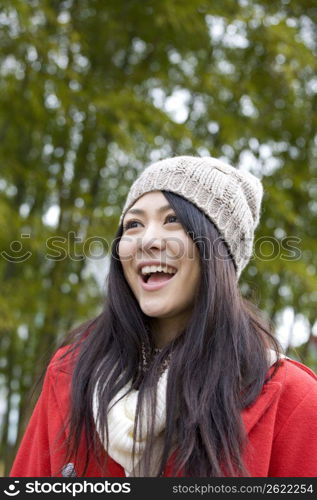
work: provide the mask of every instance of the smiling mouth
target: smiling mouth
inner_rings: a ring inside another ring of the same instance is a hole
[[[153,283],[160,283],[171,279],[178,273],[170,274],[172,273],[156,272],[152,272],[154,273],[147,274],[145,275],[141,274],[142,281],[147,284],[149,281]]]

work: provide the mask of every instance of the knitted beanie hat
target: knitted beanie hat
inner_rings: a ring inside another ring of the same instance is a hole
[[[215,225],[228,246],[235,262],[238,280],[242,271],[248,263],[252,255],[254,233],[259,221],[263,188],[260,180],[251,173],[241,171],[213,157],[201,157],[179,156],[159,161],[147,167],[134,182],[130,189],[120,217],[120,225],[127,210],[145,193],[158,190],[166,190],[177,194],[190,201],[202,211]]]

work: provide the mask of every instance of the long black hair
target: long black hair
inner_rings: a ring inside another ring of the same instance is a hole
[[[145,375],[140,370],[142,345],[153,347],[150,318],[144,314],[125,278],[118,253],[118,245],[123,232],[121,224],[112,243],[105,305],[102,313],[86,327],[78,330],[69,352],[76,352],[71,388],[71,406],[68,425],[67,460],[77,460],[80,439],[84,436],[87,451],[85,465],[80,475],[85,475],[90,453],[94,454],[102,470],[106,464],[101,460],[103,448],[97,434],[92,409],[93,393],[98,384],[99,410],[99,423],[102,429],[107,429],[107,411],[111,400],[130,380],[139,393],[134,439],[139,431],[137,423],[145,403],[150,400],[152,411],[148,417],[152,423],[148,428],[147,443],[144,453],[144,476],[153,474],[152,453],[156,382],[160,373],[159,369],[163,360],[170,355],[166,399],[166,423],[164,435],[164,444],[155,475],[159,476],[173,453],[173,475],[201,477],[249,476],[242,459],[247,440],[240,412],[255,401],[267,380],[269,366],[267,349],[274,349],[279,360],[279,345],[274,337],[272,324],[265,319],[256,305],[242,297],[237,281],[235,264],[228,247],[215,226],[203,212],[184,198],[174,193],[162,191],[188,235],[192,238],[199,251],[201,266],[200,282],[194,303],[191,317],[183,331],[154,358]]]

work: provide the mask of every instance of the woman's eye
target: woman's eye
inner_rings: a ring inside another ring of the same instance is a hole
[[[123,227],[124,232],[126,230],[134,227],[133,224],[137,224],[140,222],[133,220],[126,222]]]
[[[123,231],[125,231],[132,228],[135,228],[134,224],[140,224],[140,222],[136,220],[131,220],[127,222],[126,222],[123,227]],[[166,217],[165,221],[173,222],[177,222],[178,220],[177,216],[171,214]],[[174,220],[171,221],[171,219],[176,219],[176,221]]]
[[[176,215],[168,215],[166,219],[167,220],[168,219],[172,219],[170,218],[174,219],[173,218],[177,220],[178,222],[178,219]],[[174,222],[176,221],[171,221]]]

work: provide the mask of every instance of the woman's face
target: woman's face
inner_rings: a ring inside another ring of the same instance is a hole
[[[173,324],[183,325],[190,315],[200,278],[200,262],[198,249],[191,238],[187,234],[161,191],[154,191],[141,196],[124,216],[123,223],[124,230],[119,245],[119,255],[123,268],[124,275],[132,290],[144,314],[154,318],[173,318]],[[156,269],[149,269],[144,266],[149,265],[159,265],[163,265],[163,272]],[[150,274],[148,280],[142,273],[142,269]],[[173,270],[174,274],[165,273]]]

